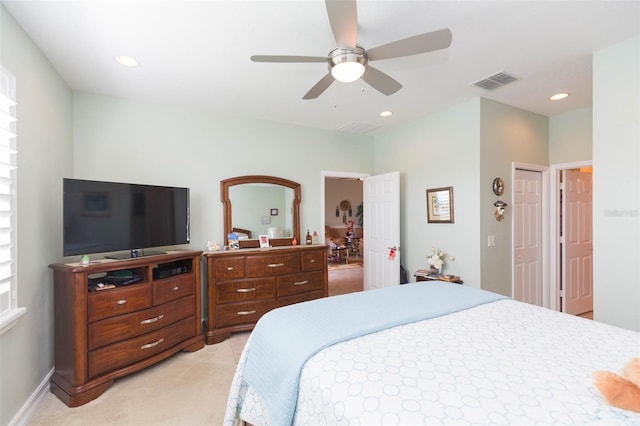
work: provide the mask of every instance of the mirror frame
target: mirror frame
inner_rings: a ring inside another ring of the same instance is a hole
[[[226,247],[228,244],[228,234],[232,229],[232,205],[229,196],[229,188],[233,186],[242,184],[259,183],[278,185],[290,188],[294,191],[294,197],[292,203],[292,237],[268,239],[271,246],[282,246],[291,245],[294,237],[300,244],[300,228],[299,207],[301,199],[301,184],[287,179],[263,175],[246,175],[227,179],[220,181],[221,200],[223,204],[224,242]],[[240,248],[259,248],[259,239],[251,239],[249,240],[240,240]]]

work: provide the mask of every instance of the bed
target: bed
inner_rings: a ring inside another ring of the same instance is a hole
[[[640,424],[640,415],[608,406],[593,385],[592,373],[598,370],[619,371],[629,359],[640,356],[640,333],[635,332],[519,302],[492,293],[462,285],[435,281],[336,296],[289,306],[271,311],[260,320],[249,338],[239,361],[230,391],[224,424],[230,426],[244,421],[252,425],[325,424],[373,425],[458,424]]]

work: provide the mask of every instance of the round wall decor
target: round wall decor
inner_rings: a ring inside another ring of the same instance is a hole
[[[503,180],[499,177],[496,177],[493,181],[492,188],[495,195],[499,196],[503,194],[504,190],[504,184]]]
[[[351,205],[349,201],[348,200],[344,200],[340,202],[340,209],[343,211],[347,211],[351,209]]]

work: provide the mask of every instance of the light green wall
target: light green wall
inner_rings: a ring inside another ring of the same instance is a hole
[[[481,118],[480,181],[478,182],[480,195],[480,238],[473,241],[478,241],[481,259],[481,278],[482,288],[509,296],[512,296],[512,252],[513,202],[511,198],[512,188],[512,162],[544,166],[548,165],[548,118],[543,116],[486,99],[481,99]],[[493,204],[498,198],[508,204],[503,221],[497,221],[494,216],[495,208]],[[492,183],[495,177],[501,177],[504,182],[504,194],[499,197],[493,193]],[[488,247],[487,240],[489,235],[495,235],[495,247]]]
[[[18,305],[27,309],[16,326],[0,336],[0,424],[7,425],[40,385],[49,386],[44,381],[53,367],[53,296],[52,275],[47,265],[60,260],[62,233],[61,223],[62,203],[61,190],[62,176],[72,174],[72,98],[70,90],[51,65],[0,3],[0,63],[16,77],[17,95],[18,170],[17,175],[17,255]]]
[[[595,53],[593,63],[593,164],[594,168],[593,183],[593,203],[594,319],[622,327],[640,331],[640,37],[636,37]]]
[[[584,161],[592,160],[593,156],[592,108],[583,108],[554,116],[549,118],[549,165],[564,163]]]
[[[334,132],[254,120],[220,116],[215,112],[204,109],[152,104],[78,92],[74,96],[74,178],[109,180],[189,187],[191,200],[191,249],[205,249],[208,240],[223,241],[223,222],[219,180],[237,176],[257,174],[273,175],[301,183],[302,200],[300,207],[301,230],[325,229],[320,220],[321,207],[320,178],[321,170],[340,170],[369,173],[373,171],[373,139],[369,136]]]
[[[478,244],[479,234],[479,203],[478,182],[480,174],[480,99],[475,99],[429,116],[388,132],[376,138],[375,149],[376,160],[375,169],[376,174],[399,171],[401,176],[401,240],[400,244],[401,264],[407,269],[411,281],[416,281],[411,275],[418,269],[427,268],[426,257],[434,246],[456,257],[455,261],[447,263],[444,272],[459,275],[464,279],[466,285],[480,287],[480,261]],[[427,223],[426,210],[426,189],[453,186],[454,196],[454,224]]]

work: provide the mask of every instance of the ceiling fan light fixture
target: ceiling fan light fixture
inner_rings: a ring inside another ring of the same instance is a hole
[[[352,82],[360,78],[364,73],[367,62],[367,58],[363,49],[358,46],[353,49],[338,48],[331,52],[329,56],[329,68],[332,75],[338,81],[346,83]]]
[[[361,63],[355,62],[344,62],[335,66],[331,69],[331,73],[336,80],[346,83],[352,82],[360,78],[364,73],[364,67]]]

